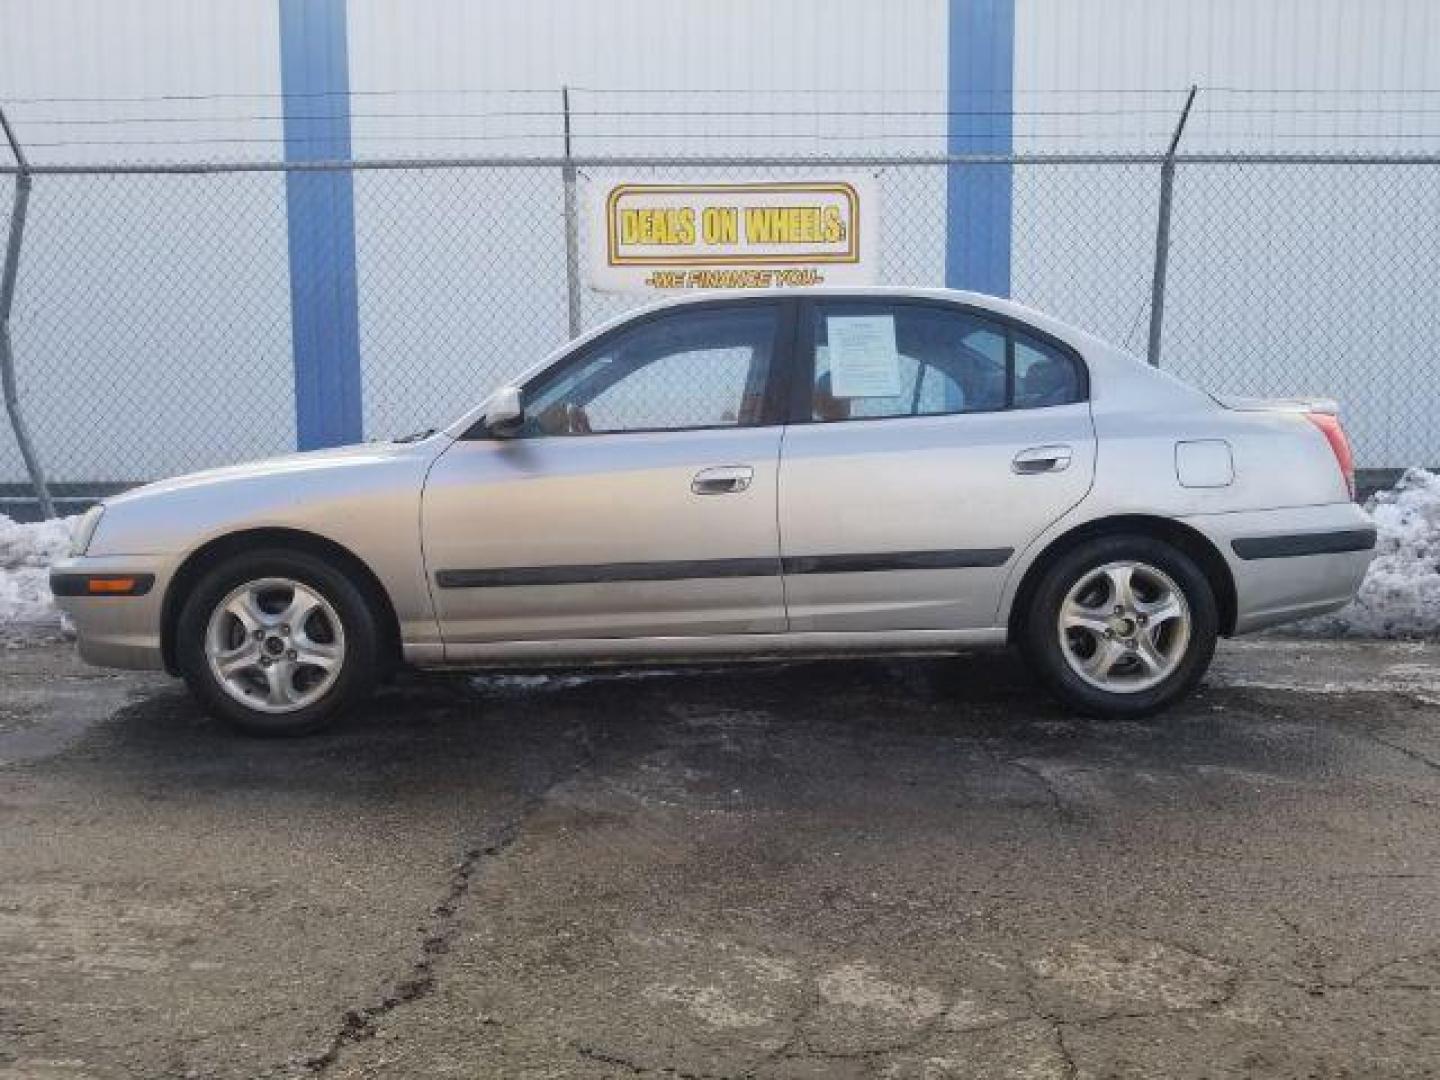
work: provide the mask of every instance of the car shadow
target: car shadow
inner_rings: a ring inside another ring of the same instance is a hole
[[[723,766],[725,774],[743,777],[746,770],[776,769],[776,781],[843,752],[863,757],[877,768],[927,755],[958,773],[995,767],[999,763],[1070,773],[1106,770],[1141,776],[1229,773],[1299,777],[1332,767],[1336,749],[1316,736],[1316,718],[1282,694],[1205,688],[1171,711],[1142,720],[1104,720],[1075,715],[1049,699],[1021,663],[1009,653],[977,653],[944,659],[843,660],[732,666],[452,675],[404,674],[322,734],[296,739],[255,739],[238,735],[203,714],[179,683],[159,684],[96,726],[57,758],[95,783],[153,790],[201,787],[214,791],[304,791],[320,798],[397,799],[488,782],[536,789],[597,754],[636,759],[667,746],[681,769]]]

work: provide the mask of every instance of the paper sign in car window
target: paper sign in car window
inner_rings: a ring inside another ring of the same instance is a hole
[[[890,315],[878,316],[833,316],[826,319],[831,375],[831,394],[843,398],[894,397],[900,393],[899,357],[896,345],[894,317]]]

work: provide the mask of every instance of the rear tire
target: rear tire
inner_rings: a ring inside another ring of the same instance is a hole
[[[317,557],[301,551],[265,549],[232,557],[208,571],[185,599],[177,622],[176,657],[187,686],[208,712],[246,734],[258,736],[298,736],[318,731],[333,721],[339,712],[369,694],[379,669],[380,631],[366,596],[348,577]]]
[[[1210,666],[1218,634],[1219,619],[1216,598],[1204,573],[1186,553],[1163,541],[1143,535],[1110,535],[1082,542],[1045,569],[1028,602],[1019,639],[1022,650],[1055,698],[1082,713],[1111,717],[1140,717],[1164,709],[1192,690]]]

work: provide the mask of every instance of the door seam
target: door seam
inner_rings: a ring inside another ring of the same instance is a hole
[[[783,632],[788,634],[793,630],[788,599],[788,578],[784,570],[784,539],[781,523],[781,501],[785,480],[784,456],[785,444],[790,425],[786,423],[781,425],[780,437],[777,447],[775,495],[774,509],[777,565],[780,571],[781,597],[784,627]]]

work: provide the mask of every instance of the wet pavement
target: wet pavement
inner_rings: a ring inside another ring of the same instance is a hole
[[[63,644],[23,644],[0,652],[0,1079],[131,1077],[1403,1077],[1440,1075],[1440,648],[1267,640],[1225,645],[1205,690],[1170,714],[1140,723],[1084,721],[1047,702],[1008,655],[565,677],[406,677],[328,735],[286,743],[243,740],[206,720],[171,680],[84,669]]]

